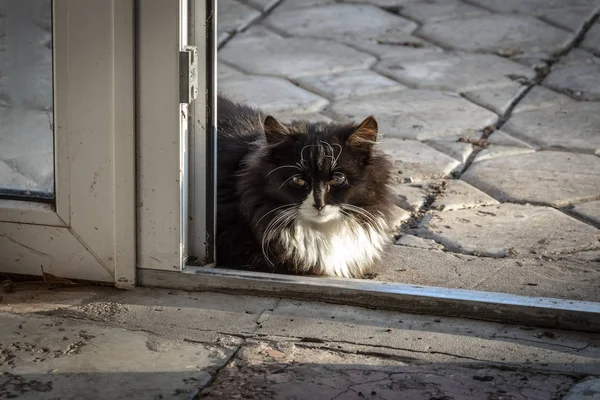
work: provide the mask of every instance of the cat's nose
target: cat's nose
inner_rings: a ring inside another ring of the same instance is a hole
[[[313,204],[313,207],[319,211],[322,211],[325,206],[325,204]]]

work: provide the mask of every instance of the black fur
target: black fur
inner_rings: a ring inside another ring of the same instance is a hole
[[[265,113],[219,96],[218,101],[217,242],[217,266],[286,273],[295,273],[295,265],[282,257],[281,250],[275,244],[268,249],[276,265],[270,265],[264,257],[260,239],[265,228],[277,213],[265,214],[282,205],[302,202],[311,190],[315,193],[315,203],[331,204],[348,203],[389,220],[394,206],[394,199],[388,187],[391,175],[391,162],[364,137],[358,137],[356,124],[316,123],[297,121],[280,125],[274,120],[269,125],[265,135]],[[290,182],[291,175],[298,174],[298,169],[287,167],[274,169],[286,165],[298,165],[304,155],[305,169],[301,176],[307,182],[304,188]],[[332,163],[339,154],[336,171],[343,173],[347,178],[347,184],[332,186]],[[330,147],[314,146],[324,142],[331,143],[334,154],[327,152]],[[355,216],[367,225],[369,220],[359,214]]]

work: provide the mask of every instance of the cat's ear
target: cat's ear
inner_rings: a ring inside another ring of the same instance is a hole
[[[369,116],[355,129],[348,139],[348,144],[359,147],[365,147],[370,148],[376,143],[378,134],[378,127],[377,122],[373,116]]]
[[[290,134],[287,128],[273,117],[269,115],[265,119],[263,126],[266,139],[269,144],[275,143],[282,140],[284,136]]]

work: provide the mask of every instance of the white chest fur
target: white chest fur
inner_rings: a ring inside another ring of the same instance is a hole
[[[299,272],[309,272],[330,276],[353,278],[361,277],[379,256],[386,241],[386,235],[374,228],[364,226],[352,218],[345,218],[317,224],[307,221],[299,220],[292,226],[283,230],[280,237],[280,241],[286,251],[286,258],[291,259]]]

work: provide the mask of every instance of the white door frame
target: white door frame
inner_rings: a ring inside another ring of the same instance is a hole
[[[45,272],[62,277],[104,282],[114,282],[118,287],[129,288],[135,285],[136,256],[135,251],[135,143],[134,0],[53,0],[55,191],[55,205],[0,199],[0,272],[33,275],[41,275],[41,266]]]

